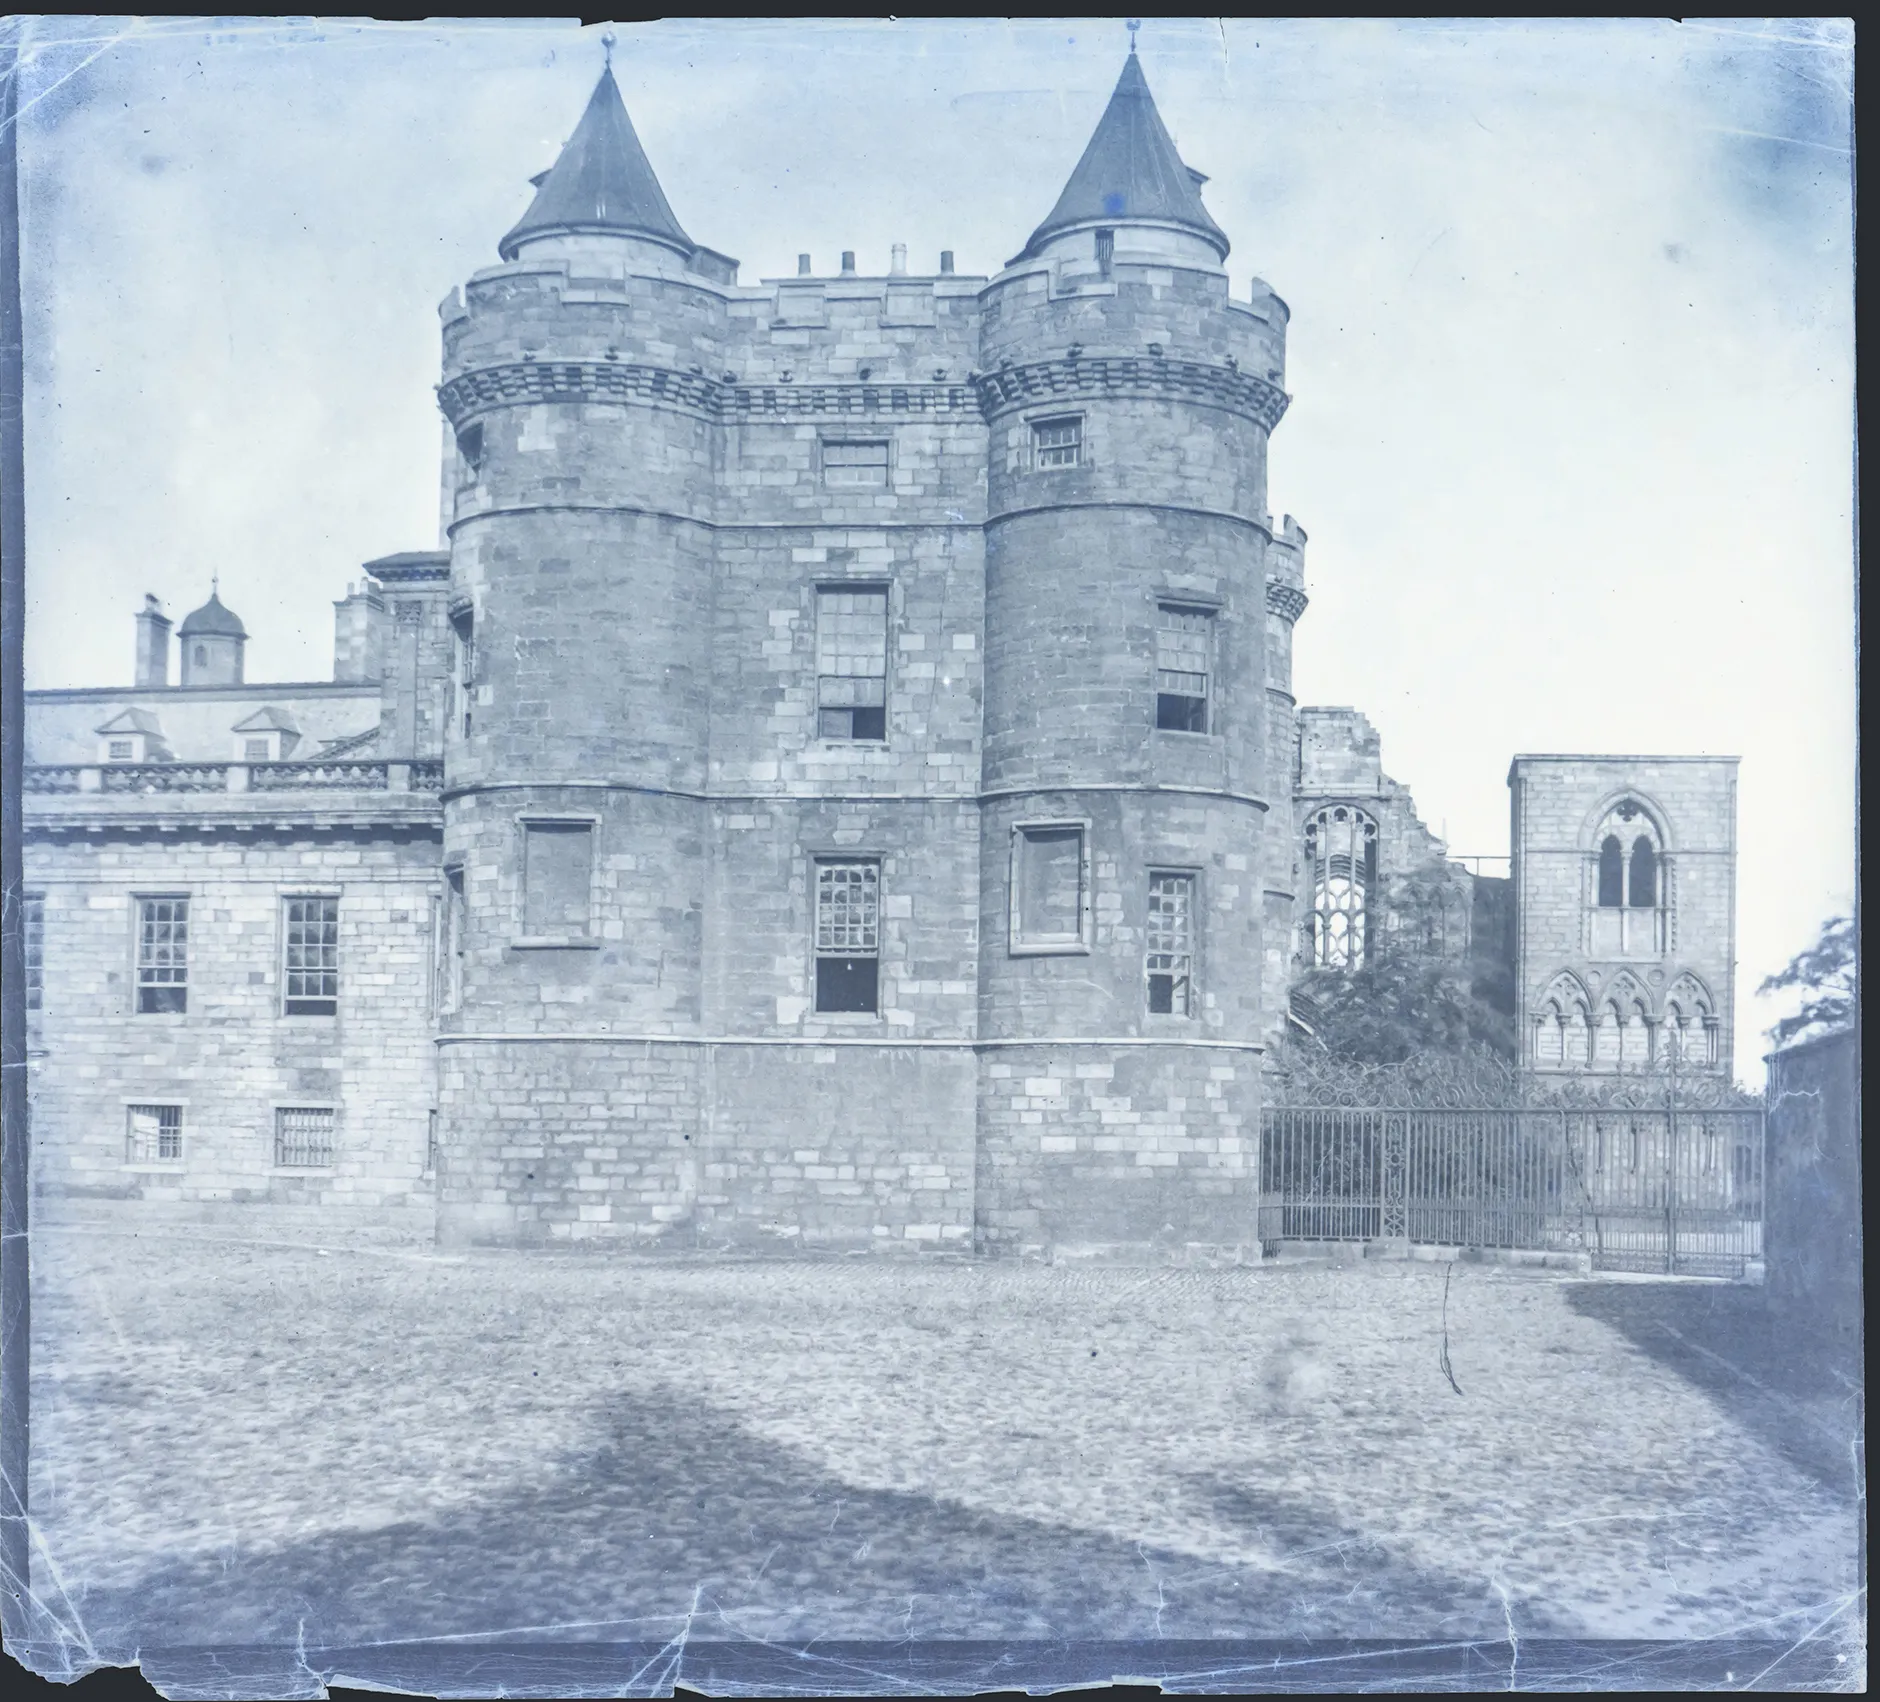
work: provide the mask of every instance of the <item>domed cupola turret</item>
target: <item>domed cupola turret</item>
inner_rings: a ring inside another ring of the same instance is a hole
[[[636,134],[610,67],[604,69],[577,127],[552,168],[533,180],[538,192],[526,213],[502,240],[498,251],[506,262],[526,257],[529,251],[574,236],[638,239],[670,250],[684,260],[697,248],[675,217]]]
[[[1199,190],[1206,177],[1184,165],[1154,103],[1133,46],[1110,102],[1051,213],[1034,232],[1013,265],[1064,248],[1082,248],[1096,240],[1096,233],[1127,226],[1138,243],[1159,232],[1173,255],[1189,249],[1198,259],[1211,250],[1215,263],[1226,259],[1230,242],[1202,204]]]
[[[212,587],[210,600],[186,616],[178,630],[181,652],[181,685],[186,686],[219,686],[243,683],[246,634],[242,621],[219,600],[219,587]]]

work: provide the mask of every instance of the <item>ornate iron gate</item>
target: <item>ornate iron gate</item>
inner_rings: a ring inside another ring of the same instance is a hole
[[[1279,1100],[1262,1111],[1260,1239],[1421,1243],[1462,1247],[1584,1251],[1596,1268],[1741,1277],[1762,1252],[1763,1111],[1761,1105],[1721,1083],[1658,1071],[1599,1081],[1524,1078],[1511,1070],[1422,1065],[1388,1070],[1318,1068],[1278,1078]]]

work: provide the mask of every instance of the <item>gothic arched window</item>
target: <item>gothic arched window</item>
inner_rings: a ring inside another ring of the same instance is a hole
[[[1717,1063],[1719,1054],[1719,1030],[1712,1002],[1707,991],[1695,976],[1687,972],[1674,983],[1666,998],[1662,1028],[1666,1055],[1689,1067],[1706,1068]]]
[[[1590,922],[1590,950],[1594,957],[1632,957],[1662,954],[1667,948],[1667,885],[1662,832],[1643,805],[1628,797],[1608,808],[1594,835],[1593,906]]]
[[[1584,990],[1573,976],[1565,973],[1554,980],[1545,993],[1533,1019],[1534,1035],[1533,1063],[1539,1069],[1583,1068],[1590,1062],[1590,1026]]]
[[[1371,900],[1377,885],[1378,832],[1376,822],[1352,806],[1334,805],[1319,809],[1308,818],[1305,830],[1305,853],[1311,879],[1310,962],[1316,968],[1355,969],[1363,967],[1369,943]]]

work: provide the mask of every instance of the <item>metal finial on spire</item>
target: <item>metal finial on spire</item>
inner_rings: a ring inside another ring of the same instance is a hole
[[[1129,33],[1129,53],[1133,56],[1136,52],[1136,37],[1141,25],[1141,19],[1126,19],[1126,27]]]
[[[219,597],[219,573],[212,571],[212,597]]]
[[[616,38],[611,30],[604,33],[602,37],[602,42],[604,53],[604,62],[607,67],[611,68],[611,57]]]

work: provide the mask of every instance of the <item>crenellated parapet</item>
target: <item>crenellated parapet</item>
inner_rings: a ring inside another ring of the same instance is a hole
[[[1218,407],[1245,417],[1269,431],[1276,427],[1291,400],[1279,386],[1229,364],[1217,365],[1158,357],[1066,357],[1002,366],[995,372],[972,377],[981,408],[989,422],[1012,410],[1042,403],[1100,400],[1180,401]]]

